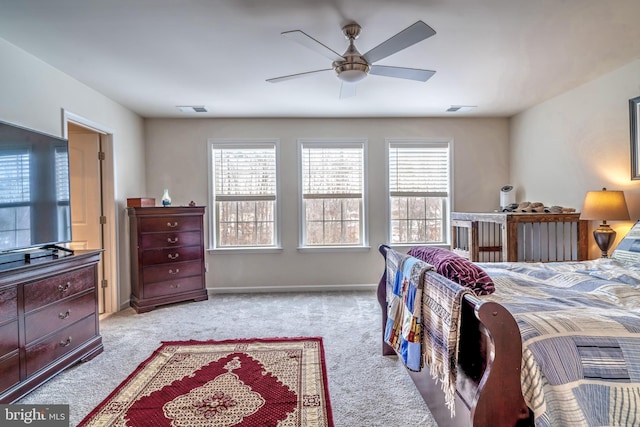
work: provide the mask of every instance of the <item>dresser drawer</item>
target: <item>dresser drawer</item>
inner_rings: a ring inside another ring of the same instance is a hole
[[[0,393],[6,390],[20,381],[19,374],[19,354],[17,350],[12,354],[4,357],[0,357]]]
[[[17,287],[13,286],[0,290],[0,323],[17,318]]]
[[[197,260],[202,259],[202,246],[186,246],[188,247],[169,248],[149,250],[145,250],[142,255],[142,261],[144,265],[160,264],[167,263]]]
[[[78,320],[95,312],[96,308],[95,296],[94,292],[89,292],[75,298],[62,301],[49,306],[42,310],[35,311],[25,317],[25,321],[26,341],[27,345],[39,338],[58,329],[63,328]]]
[[[143,279],[145,283],[145,288],[150,283],[178,279],[198,275],[202,275],[202,261],[194,261],[148,266],[143,268]]]
[[[141,234],[141,248],[144,249],[163,248],[167,247],[198,246],[202,245],[202,232],[198,231],[188,231],[186,232],[154,233]]]
[[[168,216],[166,217],[141,218],[139,222],[139,229],[141,233],[150,232],[175,231],[185,231],[194,230],[199,231],[202,227],[202,216]]]
[[[0,357],[1,357],[13,351],[18,349],[19,345],[18,323],[17,320],[0,327]]]
[[[146,284],[144,290],[144,298],[146,299],[172,295],[194,290],[203,289],[204,285],[202,276],[192,276],[187,278],[164,281]]]
[[[96,270],[94,266],[90,266],[35,282],[30,283],[24,286],[24,302],[25,312],[33,311],[31,310],[76,294],[94,287]]]
[[[30,376],[50,363],[70,352],[95,336],[96,336],[96,321],[95,314],[94,314],[52,335],[46,339],[38,342],[26,349],[26,361],[27,375]]]

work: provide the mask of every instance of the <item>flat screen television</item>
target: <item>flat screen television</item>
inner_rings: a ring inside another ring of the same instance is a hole
[[[71,241],[70,177],[69,166],[68,140],[0,121],[0,253],[29,248],[35,248],[62,244]]]

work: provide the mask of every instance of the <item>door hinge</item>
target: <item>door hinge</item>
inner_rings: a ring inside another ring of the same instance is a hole
[[[99,153],[98,151],[98,160],[105,160],[105,152],[100,151]]]
[[[102,279],[101,282],[101,288],[107,288],[108,286],[108,280],[104,279]]]
[[[104,216],[100,216],[99,221],[100,224],[103,225],[107,223],[107,220],[106,216],[102,215]]]

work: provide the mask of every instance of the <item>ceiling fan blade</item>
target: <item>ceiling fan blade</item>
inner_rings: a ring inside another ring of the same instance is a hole
[[[343,81],[341,84],[340,93],[339,99],[343,99],[355,96],[356,94],[356,86],[358,86],[354,83],[348,83]]]
[[[370,64],[380,60],[436,34],[435,30],[425,23],[420,20],[412,25],[365,53],[362,57]]]
[[[300,73],[284,76],[273,78],[267,79],[266,81],[271,83],[275,83],[288,80],[304,77],[314,74],[327,71],[331,71],[334,69],[330,68],[328,69],[324,69],[311,71]]]
[[[429,70],[407,68],[399,67],[372,65],[369,70],[369,74],[376,75],[420,81],[425,82],[435,74],[435,71]]]
[[[295,41],[308,48],[317,52],[333,61],[343,61],[345,58],[322,43],[310,36],[303,32],[299,30],[294,30],[281,33],[282,35]]]

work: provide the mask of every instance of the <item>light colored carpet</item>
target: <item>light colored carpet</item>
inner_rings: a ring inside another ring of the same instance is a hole
[[[70,425],[75,426],[164,341],[183,340],[219,340],[236,338],[318,336],[323,337],[326,356],[328,382],[335,424],[339,427],[432,427],[436,424],[401,363],[396,357],[381,356],[381,329],[380,311],[374,291],[340,292],[211,295],[208,301],[183,303],[166,306],[145,314],[137,314],[130,308],[101,320],[101,330],[105,351],[91,361],[77,365],[57,376],[18,402],[36,404],[70,404]]]

